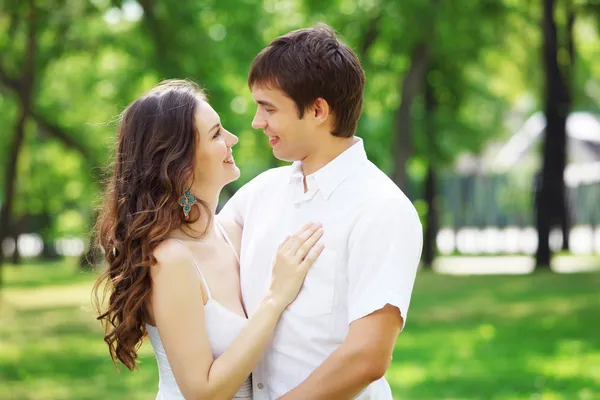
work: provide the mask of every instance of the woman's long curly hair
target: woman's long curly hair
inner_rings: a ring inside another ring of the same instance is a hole
[[[95,229],[98,243],[104,253],[107,269],[94,286],[93,290],[96,309],[105,329],[104,341],[108,344],[111,357],[115,365],[118,359],[130,370],[136,368],[137,352],[146,334],[145,324],[149,322],[147,308],[152,287],[150,268],[156,261],[152,252],[170,232],[179,228],[189,228],[186,224],[198,219],[200,213],[205,212],[210,226],[211,214],[206,204],[199,199],[194,219],[185,221],[179,199],[193,181],[196,149],[198,144],[198,134],[195,123],[195,113],[200,100],[206,100],[203,91],[192,82],[171,80],[163,82],[128,106],[122,114],[117,133],[117,148],[114,163]],[[99,297],[100,286],[104,287],[102,301]],[[110,294],[107,304],[103,305],[106,294]]]

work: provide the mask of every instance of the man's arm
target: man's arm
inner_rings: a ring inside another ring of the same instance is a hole
[[[282,398],[286,400],[301,399],[352,399],[371,383],[382,377],[389,366],[397,337],[405,323],[411,295],[422,249],[422,228],[416,211],[407,199],[381,199],[365,208],[357,220],[349,237],[348,284],[348,314],[349,332],[344,342],[301,384]]]
[[[402,325],[402,318],[398,309],[388,304],[383,308],[355,321],[350,324],[348,336],[343,344],[337,349],[300,385],[279,399],[285,400],[306,399],[352,399],[371,383],[381,378],[385,373],[391,362],[393,350]]]

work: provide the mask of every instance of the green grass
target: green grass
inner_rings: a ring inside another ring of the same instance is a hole
[[[426,274],[419,276],[413,299],[413,306],[409,313],[406,330],[399,338],[393,364],[388,373],[389,380],[398,398],[411,399],[600,399],[600,274],[561,275],[549,273],[541,273],[524,276],[496,276],[454,277]]]
[[[88,269],[85,270],[75,267],[78,258],[68,258],[64,260],[40,263],[33,261],[27,261],[22,265],[17,267],[8,265],[2,272],[4,281],[3,288],[11,289],[16,288],[32,288],[52,286],[64,284],[70,284],[82,282],[89,282],[95,278],[94,272]]]
[[[464,277],[444,276],[426,272],[418,276],[406,329],[400,336],[387,377],[397,399],[431,400],[436,399],[516,399],[600,399],[600,273],[570,274],[541,273],[525,276],[490,276]],[[0,399],[152,399],[156,394],[157,372],[150,345],[142,345],[140,370],[132,373],[123,368],[120,373],[115,372],[102,339],[102,332],[90,306],[90,290],[94,277],[93,273],[81,273],[68,262],[5,268],[5,287],[0,294]]]
[[[141,350],[141,369],[133,373],[121,366],[121,373],[116,372],[109,357],[99,322],[95,320],[91,300],[91,288],[96,275],[90,272],[79,272],[74,264],[30,265],[18,268],[12,267],[4,269],[6,287],[0,294],[0,400],[89,399],[154,399],[157,389],[157,369],[149,343],[144,344]],[[43,282],[52,282],[46,286]]]

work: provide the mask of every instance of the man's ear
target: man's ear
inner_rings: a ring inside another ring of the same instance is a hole
[[[331,114],[331,110],[329,105],[325,99],[321,98],[317,98],[314,102],[311,112],[314,118],[319,124],[323,123],[327,121]]]

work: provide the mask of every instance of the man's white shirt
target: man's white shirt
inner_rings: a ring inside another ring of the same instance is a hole
[[[356,143],[318,171],[306,177],[308,192],[304,192],[303,175],[301,163],[266,171],[241,188],[224,207],[219,215],[234,219],[243,226],[240,268],[241,289],[244,303],[249,316],[253,314],[268,290],[271,280],[272,263],[277,249],[286,236],[293,234],[308,222],[323,223],[324,234],[320,241],[326,247],[309,271],[298,297],[283,313],[270,343],[253,372],[254,400],[274,399],[297,387],[346,339],[350,323],[390,304],[399,308],[405,323],[422,248],[423,234],[417,212],[409,200],[394,183],[367,158],[362,139],[357,139]],[[389,384],[382,378],[369,386],[358,398],[363,399],[392,400]]]

